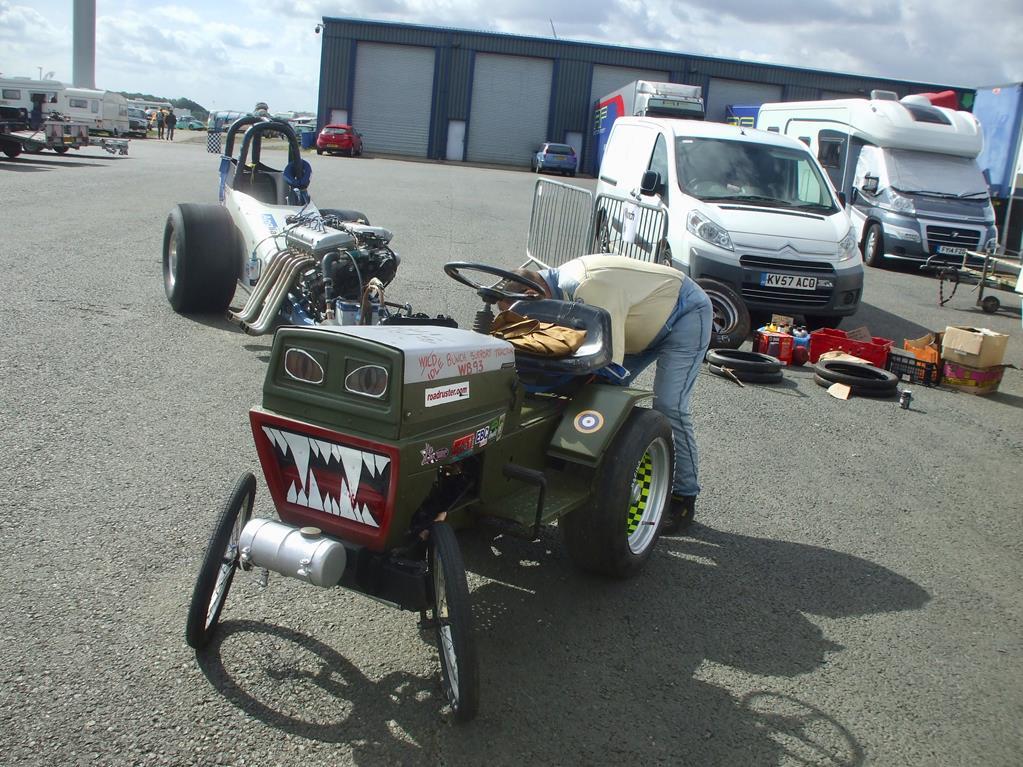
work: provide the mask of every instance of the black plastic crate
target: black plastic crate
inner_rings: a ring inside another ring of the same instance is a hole
[[[890,351],[886,367],[891,372],[900,379],[898,380],[930,387],[939,385],[941,378],[941,363],[927,362],[919,359],[911,352],[892,348]]]

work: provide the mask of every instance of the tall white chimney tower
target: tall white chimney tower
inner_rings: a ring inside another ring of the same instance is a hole
[[[96,4],[95,0],[74,0],[73,15],[73,86],[84,88],[95,88],[95,46]]]

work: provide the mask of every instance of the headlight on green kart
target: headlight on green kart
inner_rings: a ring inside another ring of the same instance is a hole
[[[387,392],[389,377],[387,369],[379,365],[369,364],[362,364],[346,374],[344,385],[348,392],[378,399],[383,397]]]

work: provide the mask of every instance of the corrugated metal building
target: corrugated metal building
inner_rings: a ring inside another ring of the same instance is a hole
[[[597,99],[633,80],[646,79],[702,86],[709,120],[724,120],[726,106],[830,98],[866,97],[872,89],[892,90],[900,95],[945,89],[949,86],[877,78],[631,48],[443,28],[331,18],[323,18],[318,123],[351,122],[363,135],[367,151],[427,158],[526,166],[536,145],[548,140],[573,144],[582,157],[581,169],[590,168],[593,151],[593,108]],[[969,105],[974,91],[954,88]]]

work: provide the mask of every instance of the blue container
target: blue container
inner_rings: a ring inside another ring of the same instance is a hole
[[[306,131],[301,134],[301,147],[304,149],[309,149],[314,147],[316,143],[317,133],[314,131]]]

